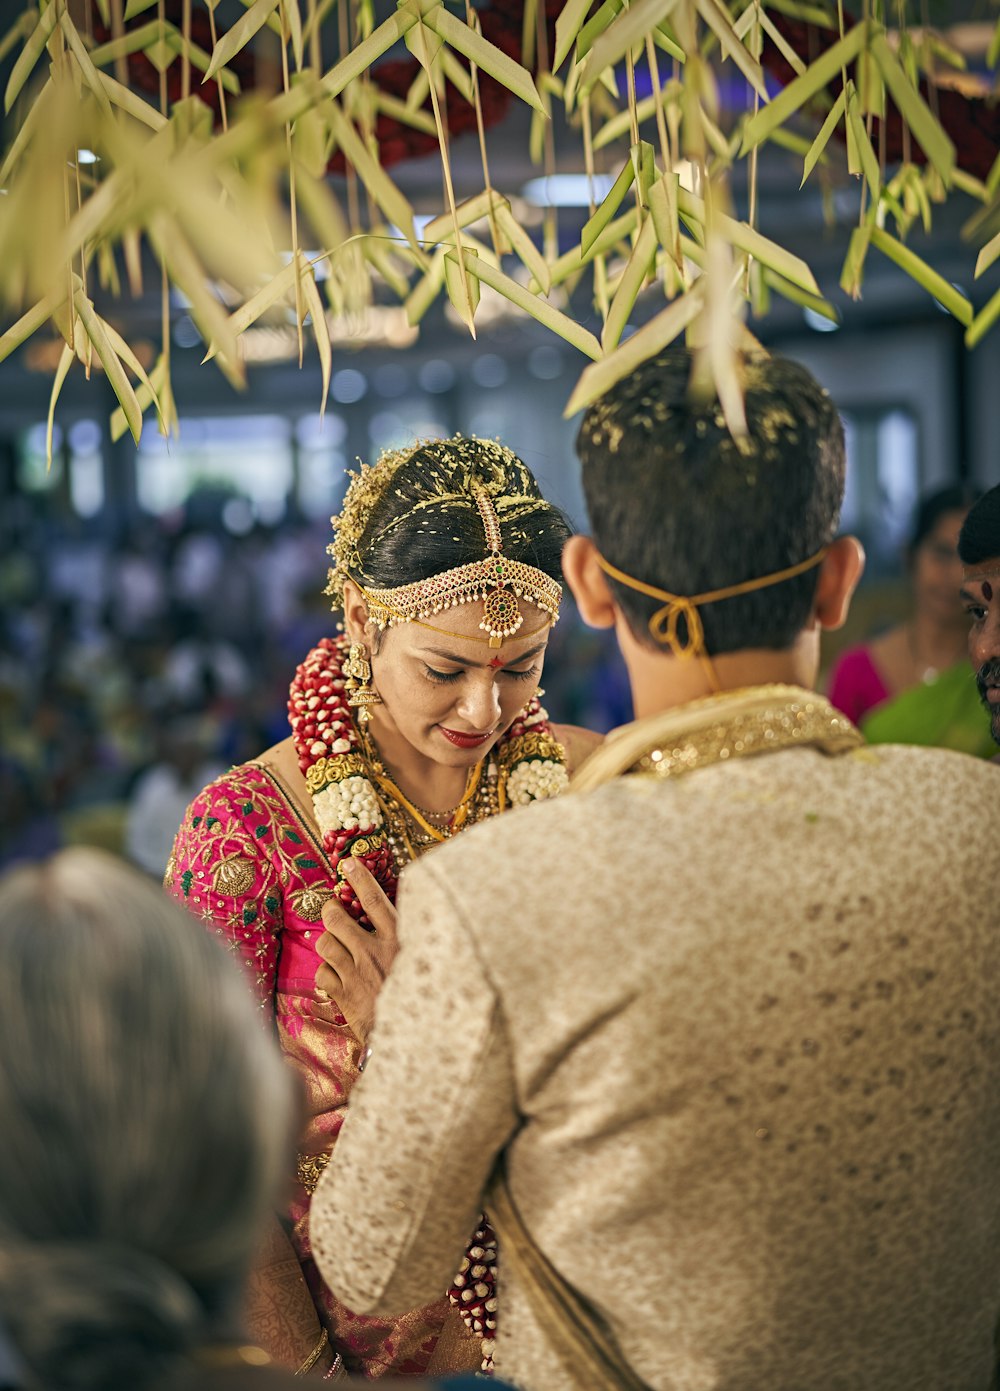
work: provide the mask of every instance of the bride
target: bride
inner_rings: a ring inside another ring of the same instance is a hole
[[[371,1377],[479,1369],[494,1321],[488,1223],[474,1234],[464,1269],[476,1273],[473,1297],[465,1274],[439,1302],[395,1320],[354,1316],[325,1290],[311,1261],[308,1231],[310,1197],[335,1142],[365,1047],[365,1028],[315,985],[324,904],[334,897],[363,927],[370,924],[350,882],[351,859],[360,859],[392,900],[398,874],[406,863],[477,821],[564,790],[569,772],[599,740],[587,731],[549,725],[538,688],[550,629],[559,614],[560,556],[569,528],[519,459],[496,441],[456,437],[387,453],[354,476],[334,526],[329,592],[343,615],[343,634],[320,642],[296,671],[288,700],[292,736],[214,782],[194,800],[176,839],[164,882],[178,900],[226,939],[253,977],[262,1009],[273,1018],[283,1050],[305,1081],[306,1113],[290,1210],[258,1261],[250,1305],[251,1333],[275,1358],[305,1374],[336,1376],[341,1366]]]

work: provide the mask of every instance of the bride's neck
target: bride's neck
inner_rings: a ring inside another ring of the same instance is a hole
[[[469,770],[440,764],[413,747],[382,709],[374,711],[369,730],[381,762],[388,774],[404,794],[414,803],[429,810],[450,810],[460,801],[467,786]]]

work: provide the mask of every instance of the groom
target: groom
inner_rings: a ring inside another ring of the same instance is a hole
[[[587,761],[569,795],[478,827],[405,873],[399,923],[402,948],[379,1001],[372,1056],[313,1207],[314,1257],[338,1296],[358,1312],[393,1313],[427,1301],[448,1285],[483,1205],[500,1235],[497,1371],[528,1391],[591,1391],[600,1386],[705,1391],[988,1391],[995,1371],[993,1336],[1000,1310],[1000,1031],[996,1023],[1000,954],[994,902],[1000,851],[991,819],[995,771],[969,758],[923,748],[866,748],[851,725],[814,692],[820,631],[841,624],[863,563],[856,541],[835,537],[844,482],[844,437],[833,403],[801,366],[764,356],[746,362],[747,441],[733,442],[717,406],[689,399],[690,359],[675,353],[645,364],[586,413],[578,442],[593,536],[569,543],[564,570],[587,622],[614,628],[630,674],[637,718]],[[359,874],[352,880],[386,940],[394,925]],[[358,930],[349,941],[361,962],[366,948]]]

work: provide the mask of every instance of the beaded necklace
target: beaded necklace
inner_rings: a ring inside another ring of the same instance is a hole
[[[465,827],[515,806],[558,795],[568,784],[564,750],[553,735],[537,696],[531,698],[484,762],[471,771],[465,794],[445,825],[433,826],[428,814],[409,800],[386,772],[370,734],[360,733],[352,718],[342,669],[350,644],[345,634],[335,639],[323,638],[297,669],[289,692],[288,711],[300,768],[310,793],[325,852],[335,876],[335,892],[348,913],[367,928],[372,926],[341,867],[347,856],[361,859],[393,903],[400,871],[404,865]],[[483,1217],[448,1295],[468,1328],[482,1339],[483,1371],[491,1371],[496,1322],[496,1242],[488,1223]]]

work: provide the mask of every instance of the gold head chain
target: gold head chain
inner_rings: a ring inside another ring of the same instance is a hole
[[[495,649],[521,629],[524,622],[518,599],[525,598],[545,614],[544,622],[525,636],[557,621],[563,587],[539,568],[504,556],[500,519],[489,487],[479,482],[466,492],[426,498],[389,525],[391,530],[412,513],[438,504],[474,502],[483,525],[487,556],[404,586],[369,588],[357,576],[362,567],[358,546],[362,529],[360,514],[375,504],[387,485],[389,472],[398,468],[404,457],[398,452],[381,459],[374,469],[363,469],[352,487],[341,517],[333,519],[338,538],[330,549],[338,564],[331,570],[327,592],[342,601],[344,580],[349,578],[357,585],[367,603],[370,617],[380,629],[410,621],[443,632],[427,620],[453,607],[476,601],[483,602],[483,617],[478,627],[488,635],[480,640]],[[521,501],[543,505],[541,499],[524,497]]]

